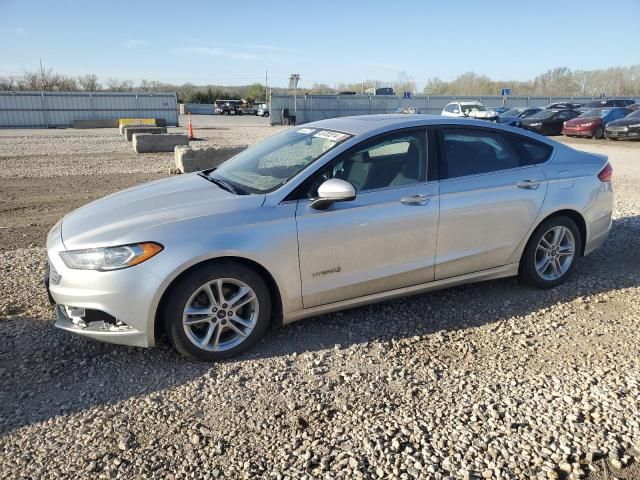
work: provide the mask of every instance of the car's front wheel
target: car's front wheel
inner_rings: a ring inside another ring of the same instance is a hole
[[[164,312],[165,329],[174,348],[181,354],[205,361],[213,361],[232,357],[246,351],[263,336],[268,327],[271,311],[271,304],[269,290],[262,277],[250,268],[240,263],[224,261],[203,266],[190,272],[175,285],[170,292]]]
[[[601,139],[604,138],[604,128],[601,126],[599,126],[595,129],[593,137],[597,139]]]
[[[533,233],[525,249],[520,266],[520,276],[525,282],[540,288],[551,288],[564,282],[573,270],[580,254],[581,242],[580,230],[572,219],[562,216],[557,216],[545,220]]]

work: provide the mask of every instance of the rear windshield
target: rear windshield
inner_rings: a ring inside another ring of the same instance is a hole
[[[612,110],[613,109],[607,108],[601,108],[597,109],[593,109],[586,112],[580,115],[579,118],[602,118],[609,114]]]
[[[527,118],[530,119],[547,119],[552,117],[553,116],[557,113],[559,113],[555,110],[550,110],[546,109],[548,110],[543,110],[532,115]]]

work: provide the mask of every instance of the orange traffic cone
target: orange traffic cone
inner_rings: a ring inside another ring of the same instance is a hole
[[[188,122],[188,139],[191,140],[195,140],[195,138],[193,132],[193,128],[191,118],[189,113]]]

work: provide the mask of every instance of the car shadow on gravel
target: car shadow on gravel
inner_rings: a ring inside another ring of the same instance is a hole
[[[541,290],[519,285],[517,279],[505,279],[457,287],[395,300],[316,317],[272,331],[248,353],[226,362],[238,364],[283,356],[371,342],[387,341],[485,325],[541,311],[558,303],[571,302],[575,298],[640,286],[640,216],[619,218],[613,222],[611,235],[603,247],[579,263],[574,274],[564,285],[550,290]],[[23,426],[100,405],[112,404],[135,397],[163,391],[214,372],[218,365],[196,362],[180,357],[165,343],[152,350],[104,344],[80,338],[52,329],[50,319],[13,316],[0,322],[0,435]]]

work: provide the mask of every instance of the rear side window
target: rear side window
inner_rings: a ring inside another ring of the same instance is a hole
[[[487,173],[543,163],[547,161],[554,150],[546,144],[517,135],[482,129],[458,128],[442,128],[442,143],[439,168],[440,168],[440,179],[454,178],[471,175]]]
[[[514,168],[519,167],[521,162],[521,155],[516,145],[512,143],[508,135],[502,135],[501,133],[482,129],[448,128],[442,128],[442,146],[445,154],[441,156],[440,175],[441,179],[473,175]]]
[[[521,166],[528,165],[538,164],[546,162],[549,158],[553,150],[550,146],[545,144],[519,137],[520,138],[514,138],[514,142],[520,145],[525,154],[521,158]]]

